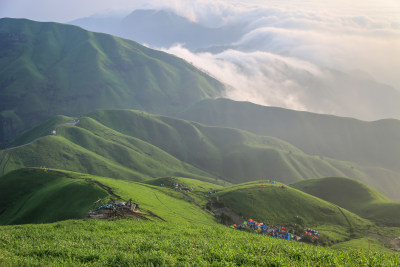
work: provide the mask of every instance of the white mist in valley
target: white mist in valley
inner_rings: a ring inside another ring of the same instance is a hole
[[[400,44],[400,2],[396,0],[373,1],[369,0],[336,1],[320,0],[297,1],[293,0],[276,1],[206,0],[166,0],[137,1],[119,0],[111,2],[103,0],[68,1],[68,6],[55,8],[53,2],[48,0],[35,1],[36,9],[27,11],[32,3],[26,0],[4,0],[1,5],[0,16],[10,15],[64,21],[87,16],[71,23],[91,30],[109,33],[134,40],[153,48],[159,49],[185,59],[226,84],[224,96],[232,99],[300,110],[354,117],[367,120],[387,118],[400,118]],[[139,13],[132,10],[167,10],[171,13]]]
[[[334,5],[325,1],[309,1],[300,5],[293,1],[271,2],[255,5],[246,4],[233,6],[222,3],[204,2],[188,13],[191,20],[210,26],[212,21],[217,26],[236,23],[246,23],[246,33],[235,42],[222,46],[210,47],[200,52],[185,50],[185,44],[178,44],[163,50],[184,58],[195,65],[205,70],[228,85],[226,96],[235,100],[243,100],[265,105],[279,106],[294,109],[348,116],[369,120],[391,117],[400,118],[400,111],[397,107],[399,98],[400,78],[398,71],[400,64],[400,22],[399,5],[392,1],[383,1],[378,4],[366,1],[349,3],[339,2]],[[175,6],[176,10],[182,15],[188,6]]]

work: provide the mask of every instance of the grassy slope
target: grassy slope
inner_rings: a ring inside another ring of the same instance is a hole
[[[273,107],[267,107],[245,102],[238,102],[226,99],[201,101],[182,113],[181,117],[206,124],[231,127],[241,129],[262,135],[274,136],[290,143],[308,153],[356,162],[364,165],[379,166],[395,170],[400,170],[400,164],[396,156],[400,154],[399,138],[400,124],[399,120],[383,120],[372,122],[361,121],[356,119],[339,117],[330,115],[323,115],[307,112],[303,112]]]
[[[87,179],[94,180],[110,187],[113,191],[124,199],[133,198],[140,206],[141,210],[149,210],[161,217],[167,222],[161,222],[151,216],[152,221],[138,221],[134,219],[127,219],[112,221],[91,220],[69,221],[50,224],[8,226],[0,226],[0,265],[9,265],[128,265],[133,264],[146,265],[207,264],[267,265],[271,264],[296,266],[313,265],[366,265],[398,264],[400,260],[398,256],[380,252],[336,251],[326,248],[313,246],[296,242],[290,242],[233,230],[217,224],[208,214],[184,199],[183,195],[172,190],[144,184],[58,170],[46,172],[39,170],[19,170],[0,178],[0,182],[8,181],[8,189],[22,184],[26,190],[40,193],[41,197],[32,196],[30,202],[41,203],[47,213],[56,200],[63,198],[63,201],[56,201],[58,208],[50,214],[54,215],[81,201],[80,207],[92,202],[87,193],[82,195],[75,190],[73,198],[64,196],[59,189],[70,183],[79,184]],[[205,190],[210,184],[177,178],[180,181],[192,184],[199,190]],[[254,184],[232,186],[224,192],[228,194],[242,189],[251,190]],[[11,191],[5,193],[13,199],[23,201],[26,195],[17,195]],[[29,206],[23,205],[19,213],[29,212]],[[8,205],[12,211],[15,205],[8,202],[1,207]],[[93,185],[85,182],[85,191]],[[62,209],[58,209],[62,204],[68,204]],[[41,212],[37,209],[36,216]]]
[[[180,58],[144,47],[135,42],[114,37],[109,35],[89,32],[74,26],[55,23],[43,23],[20,19],[5,18],[0,20],[0,96],[0,146],[18,132],[33,126],[57,114],[76,116],[98,108],[133,108],[156,112],[168,113],[205,98],[218,96],[223,87],[219,82],[195,68]]]
[[[127,110],[101,110],[90,113],[88,116],[108,127],[129,136],[133,136],[150,143],[160,148],[181,160],[203,169],[222,178],[234,183],[273,177],[286,182],[304,178],[326,176],[330,173],[340,173],[344,176],[357,175],[367,178],[354,164],[307,155],[298,149],[276,138],[259,136],[242,131],[233,129],[207,126],[162,116],[151,115],[147,113]]]
[[[400,203],[391,201],[385,196],[374,189],[360,182],[348,178],[330,177],[331,178],[313,179],[297,182],[291,185],[292,186],[307,193],[336,204],[357,214],[363,217],[382,224],[394,226],[400,226]]]
[[[209,182],[205,181],[199,181],[201,180],[179,177],[165,177],[163,178],[159,178],[147,180],[142,182],[142,183],[156,186],[162,186],[169,187],[173,185],[174,183],[178,183],[182,185],[186,188],[189,188],[193,190],[204,192],[209,192],[210,190],[214,190],[223,188],[223,186],[232,185],[224,181],[220,181],[220,184],[216,184],[216,180],[209,180]]]
[[[371,223],[344,209],[341,212],[337,206],[323,200],[304,193],[298,190],[289,187],[285,188],[281,188],[282,184],[278,183],[273,184],[266,181],[259,181],[228,187],[217,193],[220,202],[231,209],[245,218],[252,218],[270,224],[294,224],[299,222],[296,216],[300,217],[305,226],[330,225],[335,225],[344,227],[361,228],[365,229]],[[260,184],[264,184],[263,188]]]
[[[4,176],[0,177],[0,224],[44,223],[74,218],[83,218],[92,206],[94,201],[107,196],[107,192],[99,187],[84,180],[70,179],[54,173],[39,171],[21,170],[11,172]]]
[[[218,99],[214,100],[204,100],[194,105],[177,116],[187,119],[210,125],[230,127],[244,130],[261,135],[273,136],[290,143],[306,153],[357,163],[364,166],[361,171],[373,179],[362,178],[356,175],[343,175],[349,177],[354,177],[378,189],[395,200],[400,200],[398,192],[400,188],[400,141],[400,122],[396,120],[384,120],[372,122],[368,122],[347,118],[303,112],[273,107],[267,107],[245,102],[238,102],[226,99]]]
[[[179,177],[166,177],[160,178],[147,180],[142,182],[142,183],[156,186],[161,187],[166,189],[165,192],[169,192],[172,190],[176,190],[176,184],[181,184],[184,188],[188,188],[192,191],[188,192],[184,191],[180,191],[186,198],[194,202],[198,205],[205,209],[206,209],[209,201],[209,192],[211,191],[220,189],[230,184],[224,181],[218,181],[221,183],[217,184],[218,182],[214,180],[210,180],[210,182],[200,181],[196,179],[192,179]]]
[[[348,250],[338,251],[328,248],[313,246],[297,242],[290,242],[234,230],[218,225],[211,226],[194,224],[141,222],[131,220],[103,221],[92,220],[88,221],[69,221],[53,224],[0,227],[0,265],[29,266],[35,265],[48,266],[131,266],[135,265],[146,266],[162,265],[171,266],[191,265],[202,266],[303,266],[398,266],[400,262],[400,257],[389,253]]]
[[[141,111],[127,110],[100,110],[89,113],[86,117],[81,117],[77,126],[66,125],[60,126],[57,130],[57,136],[47,136],[32,144],[9,150],[5,155],[0,164],[0,172],[3,173],[18,168],[44,165],[50,167],[138,181],[152,177],[175,176],[190,177],[208,181],[208,177],[217,177],[226,181],[236,183],[269,178],[288,183],[301,179],[329,176],[340,176],[357,177],[364,181],[374,180],[355,164],[316,156],[308,155],[291,145],[273,137],[258,136],[244,131],[229,128],[211,127],[187,121],[149,114]],[[32,131],[32,139],[37,138],[40,132],[37,128]],[[48,131],[47,122],[43,127]],[[388,187],[383,184],[383,191]],[[23,135],[30,136],[28,132]]]
[[[361,249],[366,251],[370,250],[374,251],[391,252],[388,248],[385,247],[384,243],[380,241],[373,238],[363,237],[365,238],[354,239],[344,242],[339,243],[332,246],[332,248],[337,249],[355,249],[353,248]]]
[[[138,139],[124,135],[104,126],[89,118],[81,118],[80,123],[81,127],[67,126],[62,126],[57,129],[57,136],[46,136],[29,145],[22,146],[15,149],[10,149],[5,155],[0,167],[0,172],[5,173],[11,170],[23,167],[27,167],[44,166],[93,174],[133,180],[141,180],[153,177],[169,175],[178,175],[203,179],[210,175],[191,166],[175,158],[154,146]],[[84,129],[85,126],[88,130]]]
[[[71,120],[72,118],[60,115],[50,118],[50,119],[31,129],[30,129],[19,135],[15,138],[9,143],[9,147],[13,147],[26,144],[31,142],[40,137],[44,136],[49,135],[52,130],[56,129],[57,126],[67,122]]]
[[[186,200],[180,193],[149,185],[134,182],[118,180],[91,175],[59,170],[51,170],[46,172],[42,169],[20,169],[0,177],[1,196],[0,201],[2,209],[0,216],[0,224],[33,223],[38,223],[75,218],[83,218],[89,209],[93,208],[93,203],[100,198],[107,199],[111,197],[116,198],[88,180],[96,181],[109,188],[124,201],[131,198],[134,202],[139,203],[141,210],[150,211],[159,216],[166,221],[172,223],[189,223],[193,222],[210,225],[216,224],[212,217]],[[153,220],[158,220],[154,217],[148,217]]]

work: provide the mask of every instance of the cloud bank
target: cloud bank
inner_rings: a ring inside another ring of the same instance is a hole
[[[214,2],[203,1],[186,14],[182,11],[189,9],[181,0],[181,6],[174,6],[175,10],[195,21],[207,25],[213,24],[217,26],[237,22],[247,22],[246,33],[240,39],[215,53],[199,53],[191,52],[182,45],[175,46],[163,50],[184,58],[199,67],[206,70],[222,81],[231,86],[226,95],[234,100],[245,100],[260,104],[280,106],[289,108],[356,117],[364,119],[375,119],[400,115],[390,109],[377,112],[373,108],[373,98],[380,97],[374,90],[382,87],[382,95],[390,91],[389,85],[395,91],[400,89],[400,5],[393,1],[381,1],[377,4],[372,1],[339,2],[333,5],[327,1],[307,1],[301,5],[294,1],[272,1],[265,4],[260,3],[229,5],[225,2]],[[333,103],[332,98],[341,102]],[[376,82],[388,85],[380,85]]]
[[[163,9],[170,9],[194,22],[210,27],[245,25],[245,32],[237,40],[223,45],[210,43],[210,47],[205,47],[199,51],[187,49],[184,43],[168,47],[155,47],[183,58],[229,85],[225,96],[238,100],[245,100],[260,104],[370,119],[390,117],[400,118],[400,109],[393,108],[399,104],[389,103],[386,99],[397,99],[400,86],[400,2],[396,0],[338,0],[334,1],[322,0],[252,0],[248,1],[236,0],[162,0],[135,1],[125,0],[108,1],[104,0],[71,1],[49,0],[38,0],[34,2],[27,0],[3,0],[0,5],[0,16],[20,16],[42,20],[66,21],[106,10],[114,10],[114,14],[142,8]]]

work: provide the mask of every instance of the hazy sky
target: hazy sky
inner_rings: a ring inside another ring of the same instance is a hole
[[[224,8],[229,8],[244,9],[245,7],[258,6],[284,8],[294,8],[307,9],[311,11],[331,12],[335,9],[339,12],[370,15],[376,15],[388,18],[398,16],[400,8],[400,1],[396,0],[306,0],[299,1],[291,0],[251,0],[247,1],[235,0],[149,0],[83,0],[9,0],[0,0],[0,17],[19,17],[28,18],[41,21],[50,21],[65,22],[90,15],[107,10],[129,10],[137,8],[156,7],[171,7],[184,12],[189,16],[200,12],[214,12],[218,11],[223,12]]]
[[[248,32],[233,45],[241,49],[229,49],[217,54],[191,52],[182,44],[171,47],[159,48],[183,58],[206,70],[224,82],[238,85],[230,93],[231,99],[246,100],[262,104],[280,106],[297,109],[312,110],[302,94],[311,92],[304,77],[311,75],[325,81],[333,80],[329,86],[347,86],[339,83],[325,69],[337,70],[369,76],[375,80],[400,90],[400,0],[250,0],[246,1],[236,0],[152,0],[148,1],[132,0],[0,0],[0,17],[22,17],[42,21],[67,22],[78,18],[109,13],[127,13],[135,9],[165,7],[171,8],[191,20],[210,26],[218,26],[237,21],[249,22]],[[329,107],[320,103],[326,110],[313,110],[330,113]],[[332,108],[332,113],[339,113]]]

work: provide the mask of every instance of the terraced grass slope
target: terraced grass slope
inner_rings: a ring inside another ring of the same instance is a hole
[[[78,125],[63,124],[58,126],[57,135],[40,137],[41,130],[35,129],[30,137],[29,131],[23,135],[38,140],[30,144],[24,145],[15,141],[20,147],[1,151],[0,173],[23,167],[44,166],[137,181],[155,177],[175,176],[188,177],[208,181],[212,178],[215,183],[221,183],[217,179],[233,183],[237,183],[268,178],[288,183],[301,179],[329,176],[343,176],[354,177],[367,182],[375,178],[366,174],[363,168],[355,164],[321,157],[308,155],[291,145],[275,138],[255,135],[244,131],[229,128],[213,127],[169,117],[153,115],[141,111],[127,110],[98,110],[80,118]],[[396,188],[400,188],[400,184],[393,183],[390,187],[383,186],[383,192],[390,192]],[[49,128],[47,122],[43,128]]]
[[[90,32],[75,26],[52,23],[43,23],[20,19],[2,18],[0,24],[0,148],[17,133],[34,126],[55,115],[62,114],[69,116],[80,115],[99,108],[133,108],[162,113],[170,113],[190,104],[205,98],[219,96],[223,85],[183,60],[174,56],[147,48],[134,42],[104,34]]]
[[[371,220],[380,224],[391,226],[400,226],[400,202],[393,202],[373,188],[353,179],[336,177],[328,177],[330,178],[312,179],[296,182],[290,185],[306,193],[307,193],[336,204],[363,217]]]
[[[285,225],[290,224],[299,224],[305,226],[334,225],[356,229],[363,229],[372,224],[366,220],[346,210],[326,201],[290,187],[287,187],[280,183],[274,183],[266,181],[258,181],[226,187],[215,194],[222,204],[247,219],[251,218],[265,223]]]
[[[71,179],[53,172],[45,172],[42,170],[30,170],[25,169],[14,171],[0,177],[0,225],[11,224],[38,223],[45,223],[76,218],[84,218],[88,210],[93,207],[93,203],[100,198],[105,198],[109,195],[106,191],[93,183],[82,179]]]

